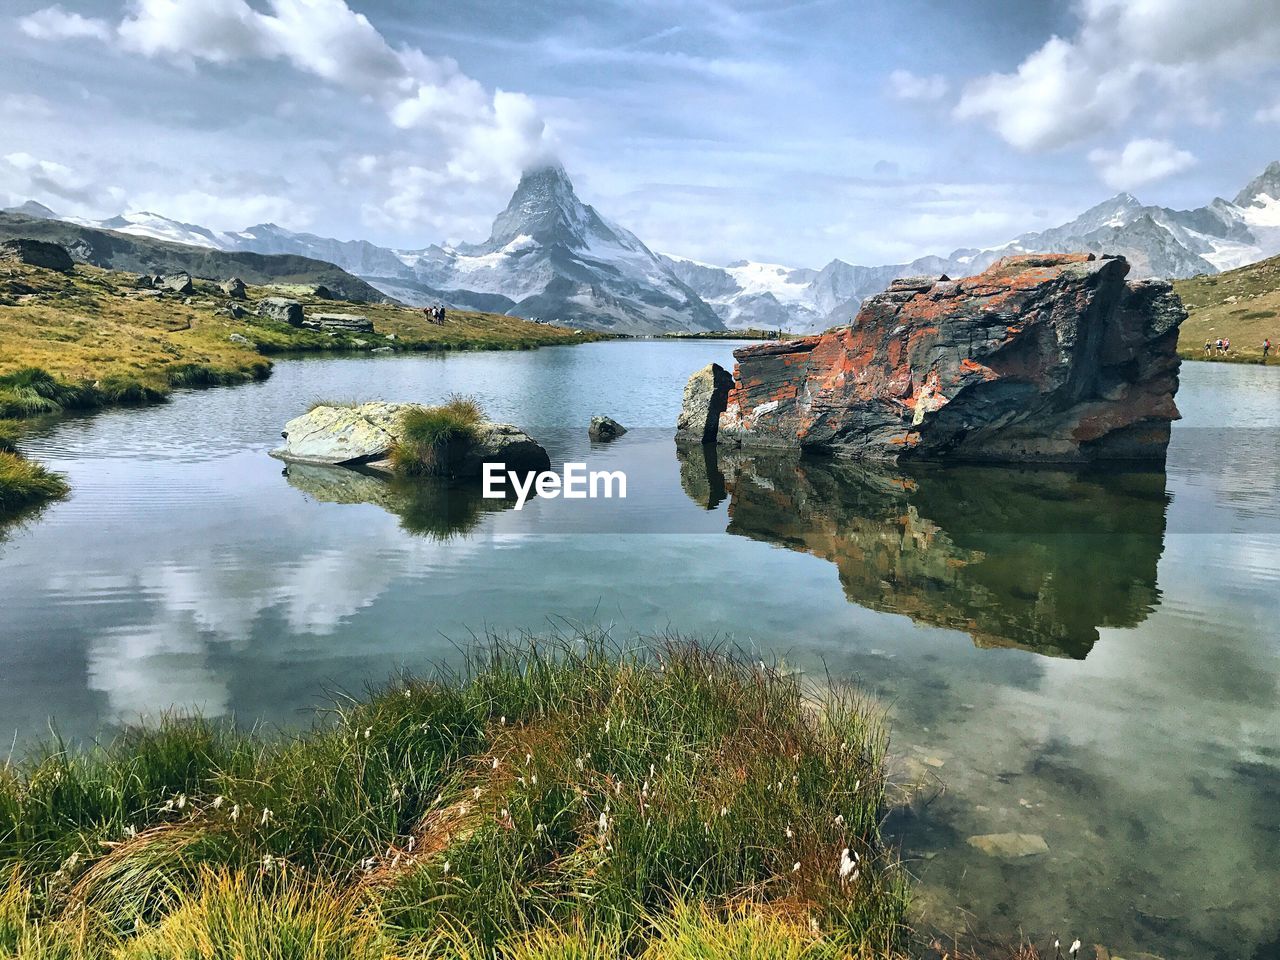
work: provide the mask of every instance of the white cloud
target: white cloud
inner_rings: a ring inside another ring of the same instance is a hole
[[[26,199],[43,197],[47,200],[62,200],[82,205],[94,203],[103,192],[91,179],[58,162],[35,157],[29,153],[20,151],[5,155],[0,164],[0,181],[12,195]]]
[[[58,5],[54,5],[18,19],[19,29],[28,36],[40,40],[51,40],[81,38],[92,38],[105,41],[111,38],[111,28],[105,20],[94,18],[87,18],[77,13],[68,13]]]
[[[908,101],[937,101],[946,95],[950,86],[942,75],[921,76],[904,69],[896,69],[890,73],[888,80],[890,94],[896,99]]]
[[[344,0],[268,0],[269,13],[259,12],[243,0],[135,0],[115,30],[77,27],[123,50],[170,61],[191,68],[201,62],[218,65],[255,60],[283,60],[295,69],[378,103],[398,129],[421,132],[433,138],[435,166],[448,182],[479,182],[491,179],[509,180],[548,151],[546,131],[535,103],[524,94],[498,90],[490,94],[479,82],[463,73],[452,59],[431,57],[414,47],[393,48],[364,15],[352,10]],[[27,33],[45,40],[69,36],[71,16],[53,6],[25,18],[35,24]]]
[[[1190,152],[1178,148],[1168,141],[1142,138],[1130,140],[1120,152],[1099,148],[1090,152],[1089,157],[1105,183],[1116,190],[1126,190],[1179,173],[1195,165],[1197,160]]]
[[[1275,123],[1280,124],[1280,101],[1278,101],[1271,106],[1259,109],[1255,115],[1256,121],[1262,123]]]
[[[1245,76],[1280,62],[1280,19],[1273,3],[1254,0],[1217,0],[1209,5],[1199,0],[1083,0],[1080,9],[1082,23],[1074,38],[1052,37],[1010,73],[993,73],[968,83],[954,113],[957,119],[983,121],[1011,144],[1026,151],[1052,149],[1084,140],[1098,132],[1120,127],[1140,105],[1194,122],[1207,122],[1217,115],[1206,107],[1205,94],[1225,78]]]

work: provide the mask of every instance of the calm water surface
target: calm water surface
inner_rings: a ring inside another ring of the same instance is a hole
[[[870,472],[846,465],[676,451],[670,436],[685,377],[712,359],[728,364],[734,344],[643,342],[542,349],[531,353],[287,361],[264,384],[183,394],[165,406],[59,421],[28,440],[27,450],[69,474],[75,494],[0,545],[0,729],[23,743],[43,736],[51,717],[62,732],[84,738],[175,705],[248,720],[302,723],[327,688],[357,689],[398,669],[454,658],[479,631],[538,628],[557,618],[613,623],[618,637],[667,629],[729,638],[764,655],[861,681],[892,711],[896,777],[924,789],[890,820],[917,877],[924,918],[946,929],[1104,944],[1115,954],[1263,960],[1280,954],[1280,368],[1187,364],[1167,473],[1088,476],[973,469]],[[527,426],[556,459],[627,471],[627,501],[534,500],[520,512],[434,487],[391,485],[347,471],[288,468],[266,456],[284,422],[317,398],[441,399],[454,390],[477,394],[494,416]],[[970,838],[1007,832],[1042,837],[1049,852],[1020,858],[987,855]],[[633,430],[611,446],[591,446],[584,430],[593,413],[611,414]]]

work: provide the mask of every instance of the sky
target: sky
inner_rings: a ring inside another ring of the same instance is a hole
[[[465,0],[62,0],[2,0],[0,12],[0,205],[37,199],[61,214],[98,218],[140,209],[226,231],[268,221],[296,230],[399,247],[484,238],[525,168],[558,159],[584,200],[640,236],[652,249],[722,264],[743,258],[818,268],[833,258],[871,265],[1005,242],[1020,233],[1057,225],[1116,192],[1130,191],[1146,202],[1186,209],[1235,192],[1280,155],[1280,0],[858,0]]]

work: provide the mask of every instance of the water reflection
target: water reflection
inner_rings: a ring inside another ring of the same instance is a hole
[[[339,467],[291,464],[282,471],[289,484],[318,502],[344,504],[370,503],[379,506],[400,518],[401,526],[406,532],[443,542],[472,533],[486,515],[508,509],[514,505],[514,499],[484,499],[475,485],[455,483],[430,478],[406,480]]]
[[[1167,499],[1163,472],[1090,474],[983,467],[924,468],[883,472],[848,462],[741,453],[698,447],[680,450],[682,485],[690,498],[709,510],[729,495],[729,533],[816,555],[835,564],[847,599],[867,608],[909,616],[914,622],[967,631],[979,647],[1016,647],[1047,655],[1084,659],[1099,638],[1098,627],[1131,627],[1142,623],[1159,602],[1156,575],[1164,540]]]

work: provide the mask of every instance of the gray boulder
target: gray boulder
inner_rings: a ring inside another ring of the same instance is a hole
[[[160,276],[152,283],[156,288],[176,293],[185,296],[194,292],[194,286],[191,276],[184,271],[172,274]]]
[[[694,373],[685,386],[681,411],[677,420],[676,438],[680,441],[695,443],[716,442],[720,414],[726,410],[729,391],[733,386],[733,376],[720,365],[712,363]]]
[[[343,313],[312,313],[306,315],[302,322],[302,326],[313,329],[337,332],[357,332],[372,333],[374,329],[372,321],[363,316]]]
[[[260,300],[257,305],[257,314],[263,318],[289,324],[296,327],[302,326],[304,318],[301,302],[293,299],[278,297],[271,297]]]
[[[595,416],[591,419],[588,431],[589,438],[593,441],[604,442],[613,440],[627,432],[626,428],[613,419],[606,416]]]
[[[252,345],[252,341],[248,338],[238,333],[233,333],[229,335],[228,340],[233,343],[246,346]]]
[[[228,297],[233,299],[242,300],[247,298],[246,286],[242,280],[238,277],[232,277],[225,281],[220,285],[222,292]]]
[[[69,273],[74,270],[74,262],[66,248],[58,244],[34,239],[18,238],[3,241],[0,245],[0,261],[14,262]]]
[[[390,471],[389,454],[402,437],[402,415],[419,405],[378,401],[346,406],[320,405],[287,423],[283,432],[285,446],[272,452],[272,456],[293,463],[354,466]],[[512,424],[486,423],[477,425],[475,438],[452,446],[448,453],[450,460],[449,474],[455,477],[480,478],[485,462],[503,463],[506,469],[521,472],[548,470],[550,459],[545,449],[526,433]]]

